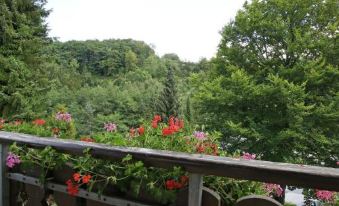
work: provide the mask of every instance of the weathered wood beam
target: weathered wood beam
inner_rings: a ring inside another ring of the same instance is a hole
[[[41,138],[29,135],[6,132],[0,132],[0,143],[5,143],[9,144],[15,142],[19,144],[25,144],[31,147],[38,148],[43,148],[47,146],[51,146],[58,151],[77,155],[81,155],[83,150],[87,148],[91,148],[91,153],[94,157],[113,160],[123,158],[128,154],[132,155],[134,159],[144,161],[146,164],[157,167],[168,168],[175,166],[180,166],[191,173],[222,176],[240,179],[250,180],[287,185],[291,185],[309,188],[325,189],[335,191],[339,191],[339,169],[314,166],[310,166],[282,163],[254,160],[247,160],[224,157],[219,157],[207,155],[183,153],[142,148],[123,147],[111,146],[102,144],[92,143],[61,139],[51,138]]]
[[[115,205],[124,206],[153,206],[155,205],[145,204],[116,197],[111,197],[103,195],[99,195],[96,193],[87,191],[84,189],[79,188],[79,193],[75,196],[80,197],[86,199],[93,200],[99,202],[104,203],[108,205],[112,205],[117,206]],[[18,173],[7,173],[7,178],[20,182],[41,187],[45,186],[47,188],[54,191],[65,193],[67,194],[67,187],[68,186],[55,183],[48,181],[43,185],[39,180],[40,179],[28,176]]]

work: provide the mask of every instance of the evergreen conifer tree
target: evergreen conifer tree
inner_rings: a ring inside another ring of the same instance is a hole
[[[173,71],[173,67],[169,65],[168,69],[167,76],[164,89],[163,90],[161,94],[157,103],[157,112],[162,115],[163,119],[167,119],[171,116],[178,116],[179,106],[174,76]]]
[[[41,65],[43,61],[41,50],[48,41],[47,34],[47,27],[43,19],[50,13],[43,8],[47,0],[0,0],[0,111],[2,116],[8,116],[19,115],[21,118],[25,116],[31,116],[34,109],[34,97],[36,97],[39,91],[43,91],[46,81],[43,77],[43,71]]]

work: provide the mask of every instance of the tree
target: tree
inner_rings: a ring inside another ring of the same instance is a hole
[[[43,19],[48,15],[48,11],[44,10],[45,0],[29,0],[31,1],[15,0],[11,1],[5,0],[0,0],[0,69],[0,80],[1,84],[0,93],[0,111],[2,115],[11,116],[15,114],[30,116],[34,109],[35,98],[39,92],[45,90],[44,85],[48,82],[44,76],[44,72],[41,66],[43,59],[41,56],[41,48],[48,42],[46,26]]]
[[[325,58],[326,62],[333,65],[338,65],[338,59],[334,57],[339,56],[338,41],[338,12],[339,6],[336,0],[311,0],[307,1],[299,0],[294,1],[280,0],[253,0],[251,4],[245,3],[244,9],[239,11],[234,20],[223,28],[222,37],[218,52],[218,60],[225,64],[229,64],[244,68],[251,73],[261,74],[264,75],[270,72],[278,72],[280,66],[287,68],[291,68],[301,61],[313,60],[321,57]]]
[[[124,61],[125,63],[125,67],[127,71],[133,70],[137,68],[137,61],[138,63],[137,55],[132,51],[130,50],[125,53],[125,57]]]
[[[157,111],[161,114],[164,119],[168,119],[171,115],[175,117],[179,115],[178,110],[179,112],[179,105],[177,95],[175,82],[173,72],[173,67],[169,66],[166,80],[163,91],[162,92],[157,103]]]
[[[338,127],[339,113],[339,90],[338,47],[337,39],[338,13],[338,3],[334,0],[312,0],[308,1],[298,0],[294,1],[282,0],[253,0],[251,4],[246,3],[236,16],[235,20],[225,26],[222,32],[222,38],[216,58],[212,60],[211,70],[193,79],[198,92],[194,96],[195,107],[199,112],[200,121],[207,123],[209,128],[221,130],[224,136],[225,145],[231,152],[238,149],[256,153],[264,159],[274,161],[285,161],[302,163],[334,165],[339,156],[339,131]]]

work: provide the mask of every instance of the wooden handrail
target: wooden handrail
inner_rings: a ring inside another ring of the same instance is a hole
[[[98,158],[114,160],[123,158],[128,154],[132,155],[134,159],[142,161],[151,166],[165,168],[169,168],[175,166],[180,166],[189,172],[197,174],[223,176],[239,179],[252,180],[263,182],[282,184],[310,188],[324,189],[334,191],[339,191],[339,169],[323,167],[291,164],[254,160],[247,160],[198,154],[192,154],[177,152],[140,148],[112,146],[101,144],[54,138],[41,138],[30,135],[6,132],[0,132],[0,144],[10,144],[14,142],[36,148],[43,148],[47,146],[51,146],[58,151],[70,154],[78,155],[82,155],[84,149],[91,148],[91,153],[94,157]]]

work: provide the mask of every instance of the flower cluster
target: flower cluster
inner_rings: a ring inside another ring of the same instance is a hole
[[[75,196],[79,193],[79,188],[81,184],[81,181],[84,184],[88,184],[90,181],[92,177],[91,175],[87,174],[82,176],[82,175],[78,173],[74,173],[72,179],[68,179],[66,182],[67,187],[67,191],[70,195]]]
[[[43,119],[37,119],[31,122],[33,123],[33,124],[37,126],[41,126],[45,125],[46,121]]]
[[[142,126],[140,126],[137,130],[140,136],[144,134],[145,128]]]
[[[241,157],[242,159],[249,160],[254,160],[256,158],[256,154],[244,153],[243,154]]]
[[[162,132],[163,136],[168,136],[173,134],[177,132],[184,127],[184,121],[173,117],[170,117],[169,122],[169,123],[168,127],[163,128]]]
[[[117,125],[113,123],[109,122],[111,123],[105,123],[104,125],[104,129],[108,132],[112,132],[117,131]]]
[[[79,190],[79,185],[74,183],[71,179],[70,179],[66,181],[68,195],[69,194],[73,196],[76,196],[78,194]]]
[[[331,202],[334,201],[335,196],[335,192],[324,190],[316,190],[316,197],[320,200],[327,202]]]
[[[158,122],[161,121],[161,116],[159,115],[155,115],[152,121],[152,126],[153,128],[157,128],[158,126]]]
[[[58,112],[55,117],[55,119],[61,121],[70,122],[72,119],[71,114],[70,114],[66,112]]]
[[[195,138],[199,140],[203,140],[206,139],[206,134],[204,132],[200,131],[195,131],[193,134]]]
[[[142,126],[138,127],[140,128],[134,129],[136,128],[131,128],[130,131],[130,136],[133,137],[137,135],[141,136],[144,134],[145,130],[146,129]],[[137,131],[137,134],[136,133]]]
[[[165,184],[166,189],[169,190],[180,189],[187,185],[188,181],[188,177],[186,176],[181,176],[180,179],[180,181],[177,181],[173,179],[169,180],[166,181]]]
[[[13,168],[15,165],[20,163],[21,162],[19,156],[16,155],[10,152],[9,152],[7,157],[6,160],[6,164],[9,168]]]
[[[284,191],[282,187],[280,185],[276,184],[269,183],[265,183],[264,185],[264,189],[266,192],[274,195],[280,197],[282,196]]]
[[[198,153],[202,153],[216,156],[218,155],[218,147],[217,145],[213,143],[207,142],[203,143],[201,142],[196,145],[196,150]]]

